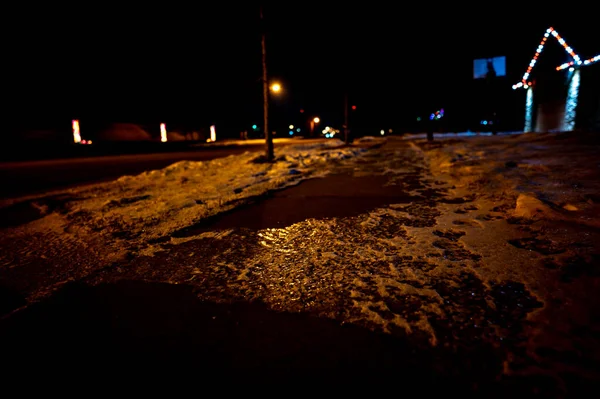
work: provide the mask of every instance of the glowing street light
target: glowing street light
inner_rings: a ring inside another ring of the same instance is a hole
[[[281,92],[282,88],[280,84],[279,83],[275,83],[271,85],[271,91],[275,93],[277,93]]]
[[[165,123],[161,123],[160,126],[161,142],[167,142],[167,134],[166,125]]]
[[[316,124],[320,123],[320,118],[318,117],[314,117],[314,118],[310,120],[310,135],[313,136],[315,127]]]

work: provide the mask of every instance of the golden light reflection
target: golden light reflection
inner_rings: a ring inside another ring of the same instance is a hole
[[[263,246],[282,253],[289,253],[294,252],[294,250],[286,247],[285,242],[288,240],[290,232],[287,228],[270,228],[259,232],[258,235],[260,238],[259,243]]]

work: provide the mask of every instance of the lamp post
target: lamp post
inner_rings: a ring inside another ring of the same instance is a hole
[[[310,133],[311,137],[314,136],[314,131],[315,127],[319,122],[320,124],[320,118],[318,117],[314,117],[314,118],[310,120]]]
[[[263,97],[263,123],[265,135],[266,147],[266,157],[268,162],[272,162],[274,159],[274,153],[272,136],[268,122],[268,104],[269,92],[266,59],[266,28],[264,18],[263,7],[261,4],[260,8],[261,32],[262,64],[262,75]],[[276,92],[280,90],[282,86],[278,85],[272,89],[278,89]]]

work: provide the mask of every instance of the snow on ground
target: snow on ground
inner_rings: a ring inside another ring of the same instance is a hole
[[[47,207],[45,218],[5,231],[0,238],[0,266],[9,265],[2,273],[21,292],[34,292],[39,296],[54,283],[85,278],[87,283],[97,284],[129,279],[195,286],[199,298],[215,302],[258,301],[278,310],[309,313],[405,337],[439,348],[473,348],[476,357],[447,364],[450,369],[470,367],[467,372],[494,372],[486,356],[479,356],[488,344],[505,352],[499,359],[498,370],[551,368],[562,359],[576,359],[580,364],[566,365],[588,370],[586,364],[598,363],[597,323],[590,328],[590,320],[597,319],[598,245],[600,241],[600,169],[597,138],[590,133],[439,136],[435,140],[390,138],[383,148],[363,152],[356,148],[336,148],[336,141],[278,150],[276,164],[255,163],[255,153],[202,163],[178,163],[168,168],[84,189],[68,191],[59,208],[47,199],[36,203],[41,208]],[[339,172],[353,173],[357,185],[347,188],[348,202],[359,202],[373,192],[384,195],[385,201],[375,206],[367,206],[355,216],[308,218],[281,228],[237,228],[174,237],[169,234],[221,210],[232,208],[265,191],[295,184],[301,179]],[[74,267],[60,265],[44,258],[62,257]],[[380,192],[382,180],[390,191]],[[35,273],[37,283],[27,278]]]
[[[339,140],[275,147],[276,163],[262,162],[262,154],[249,152],[204,162],[181,161],[160,170],[148,171],[136,176],[124,176],[114,181],[41,195],[25,200],[41,217],[28,223],[3,230],[0,236],[0,245],[4,250],[0,255],[0,267],[37,263],[53,256],[72,256],[84,263],[90,263],[90,257],[106,262],[122,258],[124,254],[143,246],[151,254],[152,244],[176,231],[190,226],[205,218],[233,208],[267,192],[294,185],[305,179],[326,175],[333,165],[364,153],[365,148],[343,146]],[[3,201],[0,207],[19,206],[23,199],[17,198]],[[37,243],[41,247],[38,252],[31,248]]]
[[[599,220],[595,216],[600,212],[600,188],[597,134],[567,132],[569,133],[535,133],[490,137],[471,137],[464,139],[453,137],[430,143],[423,140],[419,141],[427,151],[429,161],[433,174],[441,176],[447,176],[458,191],[469,192],[485,192],[488,197],[498,199],[506,198],[512,200],[514,204],[511,215],[515,217],[526,217],[568,220],[574,223],[599,226]]]
[[[286,227],[257,230],[235,229],[174,239],[164,245],[165,253],[137,260],[130,270],[114,275],[118,278],[135,278],[152,273],[153,280],[199,285],[202,298],[217,302],[233,298],[237,300],[259,300],[278,310],[308,312],[401,336],[408,334],[433,346],[477,346],[483,341],[513,349],[516,342],[528,340],[532,350],[558,347],[568,353],[575,346],[592,349],[594,342],[580,333],[594,308],[587,305],[594,280],[581,277],[594,272],[594,256],[598,255],[600,187],[597,145],[586,145],[586,135],[552,133],[438,138],[432,142],[417,139],[414,145],[402,147],[394,137],[383,149],[365,154],[353,170],[354,177],[375,180],[385,176],[392,191],[410,195],[407,199],[389,197],[389,203],[353,217],[310,218]],[[505,363],[507,368],[523,359]]]
[[[117,227],[129,235],[145,241],[161,238],[175,231],[189,226],[207,217],[242,204],[245,200],[262,195],[268,191],[294,185],[307,178],[326,175],[332,163],[358,155],[366,149],[362,148],[339,148],[342,143],[337,140],[323,142],[282,147],[277,149],[275,163],[261,162],[262,156],[255,153],[247,153],[220,158],[205,162],[183,161],[171,165],[163,169],[150,171],[134,176],[124,176],[114,181],[93,186],[73,189],[67,191],[70,198],[67,215],[85,215],[88,224],[107,229]],[[44,200],[37,202],[44,211]]]

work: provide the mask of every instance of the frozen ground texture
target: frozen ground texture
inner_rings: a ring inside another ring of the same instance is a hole
[[[0,206],[6,214],[25,213],[25,219],[33,221],[4,229],[0,237],[0,269],[34,270],[43,280],[18,289],[34,297],[42,293],[50,286],[84,275],[99,266],[143,253],[153,253],[154,243],[169,238],[170,234],[194,224],[205,218],[233,208],[268,192],[297,184],[304,179],[326,175],[334,164],[361,154],[365,148],[341,148],[341,142],[336,139],[322,143],[302,144],[277,148],[276,163],[264,163],[261,155],[250,152],[204,162],[181,161],[160,170],[154,170],[134,176],[124,176],[114,181],[31,197],[6,200]],[[58,259],[68,260],[77,266],[64,274],[50,266]],[[44,289],[38,293],[34,286]]]
[[[434,352],[448,373],[470,377],[480,382],[524,380],[519,392],[559,398],[566,391],[576,396],[597,380],[600,363],[599,277],[598,262],[600,187],[597,136],[573,133],[506,135],[409,141],[389,137],[384,147],[371,149],[312,147],[278,152],[279,161],[274,166],[254,162],[255,154],[202,164],[180,163],[163,170],[38,200],[30,199],[44,217],[2,231],[2,280],[33,300],[66,281],[81,279],[92,285],[123,280],[141,280],[193,286],[200,299],[221,303],[247,301],[264,303],[272,310],[305,313],[378,331]],[[286,227],[255,230],[243,227],[184,234],[185,228],[221,210],[232,208],[270,189],[292,186],[305,177],[327,177],[348,173],[358,179],[384,182],[384,190],[400,194],[397,200],[351,217],[310,218]]]

